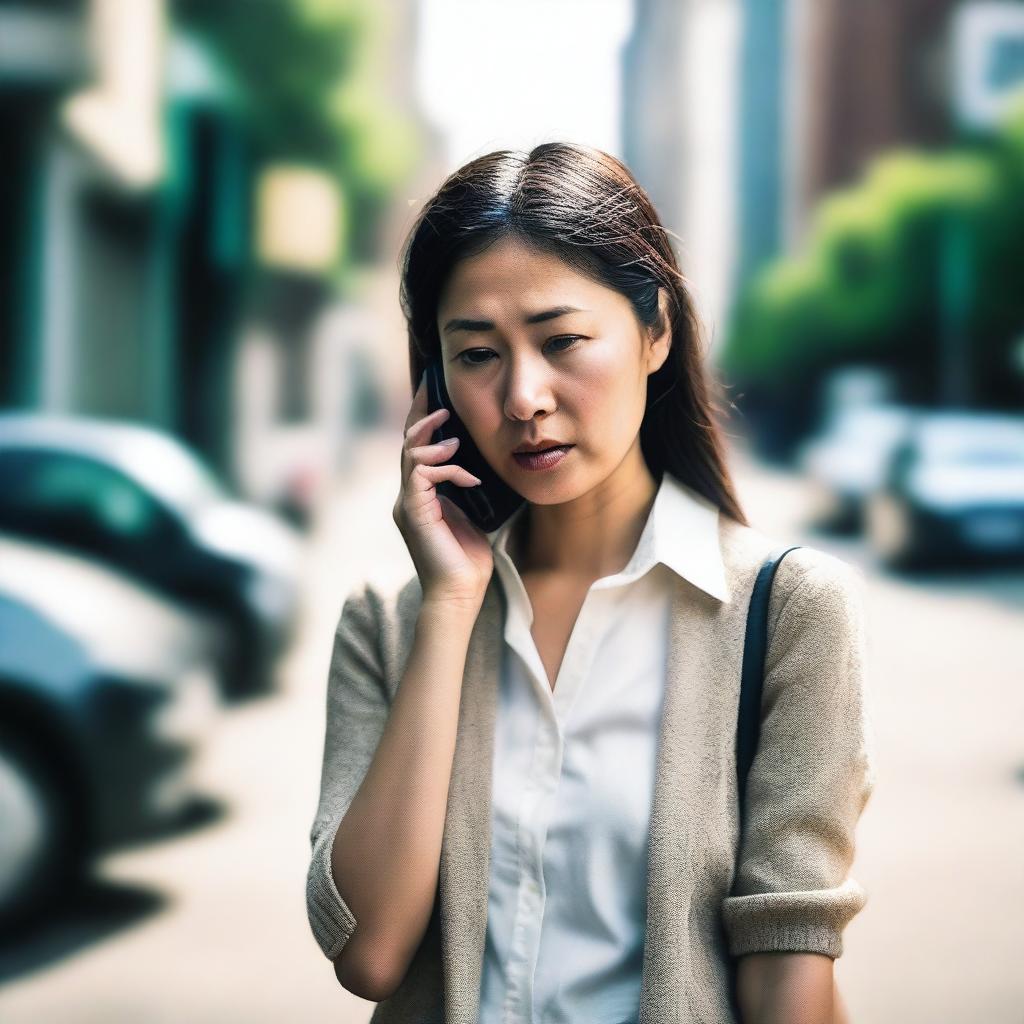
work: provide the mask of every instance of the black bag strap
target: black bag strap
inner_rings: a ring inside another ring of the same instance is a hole
[[[741,831],[743,826],[746,801],[746,781],[756,750],[761,721],[761,710],[764,670],[768,633],[768,609],[772,585],[777,568],[784,556],[801,545],[777,546],[768,554],[760,567],[752,590],[747,617],[742,666],[736,742],[736,757]]]
[[[742,666],[736,741],[736,755],[739,808],[740,843],[742,844],[746,802],[746,783],[750,767],[755,755],[761,723],[761,707],[765,661],[768,637],[768,610],[773,580],[779,564],[784,556],[801,545],[777,546],[770,551],[760,566],[752,591],[747,616]],[[737,958],[729,957],[728,966],[730,1002],[734,1019],[741,1020],[741,1013],[736,985],[737,973]]]

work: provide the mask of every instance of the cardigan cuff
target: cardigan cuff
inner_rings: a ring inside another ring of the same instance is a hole
[[[726,897],[722,906],[729,951],[732,957],[754,952],[786,951],[823,953],[835,959],[842,955],[842,933],[848,923],[867,901],[867,893],[856,880],[849,878],[841,885],[832,889],[801,891],[758,893]]]
[[[307,877],[306,892],[307,915],[315,938],[325,956],[332,961],[339,955],[354,931],[357,923],[353,912],[338,891],[333,878],[331,866],[331,856],[334,839],[341,822],[341,818],[326,825],[314,843],[311,861]]]

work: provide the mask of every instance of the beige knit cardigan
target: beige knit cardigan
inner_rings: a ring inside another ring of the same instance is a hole
[[[668,664],[649,836],[647,918],[638,1024],[734,1024],[730,995],[737,955],[758,951],[812,951],[840,957],[844,927],[868,900],[864,888],[850,876],[856,824],[874,785],[873,744],[865,690],[864,571],[831,554],[808,546],[791,551],[779,566],[772,589],[759,747],[749,774],[745,828],[740,849],[735,756],[736,723],[746,614],[754,579],[764,556],[781,541],[720,514],[719,535],[730,598],[723,602],[676,576]],[[498,674],[504,621],[504,594],[494,573],[473,628],[466,662],[439,869],[438,894],[429,926],[399,988],[373,1011],[374,1024],[476,1024],[488,905],[492,756]],[[363,580],[345,599],[335,635],[327,685],[325,746],[306,889],[308,921],[324,956],[334,960],[359,924],[331,877],[331,847],[335,833],[368,769],[411,648],[422,592],[415,575],[397,589]]]

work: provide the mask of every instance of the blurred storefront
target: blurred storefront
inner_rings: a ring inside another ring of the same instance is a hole
[[[156,424],[184,438],[220,468],[226,467],[231,349],[249,247],[249,169],[244,132],[233,111],[231,91],[221,70],[197,42],[171,29],[160,0],[98,0],[93,5],[66,4],[60,13],[6,4],[0,14],[38,41],[35,69],[13,67],[5,48],[1,105],[21,159],[16,188],[4,193],[5,217],[16,229],[6,234],[5,257],[14,267],[0,345],[7,370],[0,399],[7,406],[137,419]],[[92,69],[88,76],[63,74],[68,50],[80,58],[69,65]],[[31,117],[23,116],[25,92],[37,97]]]

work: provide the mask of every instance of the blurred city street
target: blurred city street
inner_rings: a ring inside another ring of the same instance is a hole
[[[365,1022],[373,1007],[342,989],[309,933],[303,902],[310,827],[317,794],[323,738],[326,674],[334,625],[347,589],[364,573],[400,579],[413,569],[390,515],[398,482],[399,431],[369,431],[355,451],[351,472],[320,507],[308,560],[302,626],[283,664],[281,692],[227,709],[195,769],[201,789],[212,801],[206,819],[179,835],[125,850],[101,860],[95,882],[64,912],[0,956],[0,1019],[7,1024],[144,1024],[309,1021]],[[934,578],[926,584],[876,571],[856,543],[803,533],[799,518],[807,503],[803,478],[766,467],[738,448],[730,455],[748,513],[759,528],[834,552],[866,567],[869,581],[872,711],[877,733],[879,780],[859,826],[854,876],[869,890],[868,907],[849,925],[836,971],[856,1024],[1021,1024],[1018,965],[1023,928],[1016,908],[1024,904],[1022,790],[1024,786],[1024,696],[1020,631],[1024,573],[989,572]]]
[[[415,571],[393,517],[410,386],[425,379],[430,408],[447,405],[464,467],[480,474],[508,453],[486,449],[539,415],[532,441],[567,439],[609,452],[635,398],[645,459],[735,511],[768,537],[827,550],[865,571],[868,700],[876,782],[857,827],[853,875],[869,898],[844,929],[836,972],[853,1024],[1024,1024],[1024,870],[1024,195],[1024,2],[1020,0],[770,0],[547,0],[510,9],[507,0],[269,0],[255,5],[188,0],[0,0],[0,123],[6,187],[0,192],[0,1024],[268,1024],[283,1021],[368,1022],[374,1005],[342,989],[314,937],[306,888],[324,748],[328,670],[342,603],[362,578],[397,587]],[[665,318],[673,332],[667,358],[631,393],[644,336]],[[538,991],[536,1017],[616,1024],[635,1012],[565,1012]],[[832,897],[800,853],[788,863],[815,899]]]

